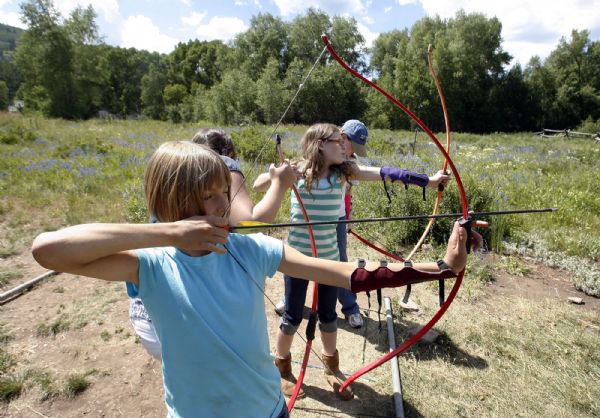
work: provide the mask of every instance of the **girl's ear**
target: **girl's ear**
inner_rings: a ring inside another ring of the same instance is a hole
[[[318,149],[321,151],[323,150],[324,146],[324,141],[320,139],[317,141],[318,145]]]

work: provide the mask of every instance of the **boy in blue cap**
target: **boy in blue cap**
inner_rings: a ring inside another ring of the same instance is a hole
[[[342,136],[345,141],[345,151],[348,159],[356,159],[357,155],[363,157],[367,157],[366,144],[368,137],[368,130],[364,123],[358,120],[353,119],[345,122],[342,128]],[[342,312],[352,328],[359,328],[363,326],[363,320],[357,302],[356,294],[346,289],[338,288],[338,300],[342,306]],[[352,191],[352,186],[358,183],[356,181],[346,183],[345,194],[340,207],[339,219],[342,220],[350,219]],[[337,239],[340,261],[348,261],[347,252],[347,224],[337,224]]]

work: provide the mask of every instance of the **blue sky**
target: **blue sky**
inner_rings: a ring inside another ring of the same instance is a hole
[[[600,0],[323,0],[211,0],[207,1],[187,0],[53,0],[56,6],[65,17],[78,4],[85,6],[91,3],[98,15],[97,22],[105,41],[112,45],[169,53],[178,42],[192,39],[209,40],[218,39],[229,41],[238,33],[248,29],[251,17],[260,13],[270,13],[288,22],[309,7],[319,8],[331,15],[353,16],[357,20],[359,29],[370,46],[379,33],[397,29],[410,28],[414,22],[425,16],[453,17],[458,9],[482,13],[489,17],[497,16],[503,25],[503,48],[524,66],[534,54],[544,58],[555,48],[561,36],[569,37],[572,29],[590,29],[592,40],[600,40]],[[24,27],[19,18],[19,0],[0,0],[0,22],[15,26]]]

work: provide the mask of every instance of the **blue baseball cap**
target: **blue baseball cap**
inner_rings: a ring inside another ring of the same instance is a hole
[[[355,152],[358,156],[365,157],[367,156],[366,147],[365,147],[368,137],[368,132],[367,128],[364,123],[358,120],[347,120],[342,127],[342,132],[353,142],[352,147]]]

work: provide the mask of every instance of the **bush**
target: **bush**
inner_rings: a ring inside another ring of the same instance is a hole
[[[252,126],[250,127],[241,129],[239,132],[232,132],[231,135],[234,141],[238,155],[242,159],[251,164],[268,164],[280,161],[275,148],[275,141],[269,139],[266,128],[262,128],[258,126]]]
[[[132,180],[125,188],[123,194],[124,204],[126,212],[126,220],[130,223],[146,223],[149,219],[149,213],[146,204],[142,182],[140,178]]]
[[[115,145],[107,143],[96,138],[94,139],[86,139],[77,141],[59,146],[55,152],[55,157],[66,159],[70,159],[84,155],[106,155],[112,153]]]
[[[407,190],[400,184],[394,184],[390,204],[380,182],[368,183],[364,182],[354,189],[353,196],[353,213],[355,218],[378,217],[388,217],[423,214],[431,213],[436,194],[431,188],[426,191],[427,200],[423,201],[421,190],[413,185]],[[375,223],[357,226],[357,230],[366,231],[366,236],[377,237],[386,250],[399,251],[402,246],[414,246],[422,234],[427,223],[427,219],[417,221],[394,221],[383,224]],[[463,184],[468,193],[469,210],[480,211],[487,211],[493,208],[494,191],[483,184],[468,178],[463,180]],[[441,245],[445,245],[449,237],[454,219],[445,218],[436,220],[429,234],[428,240]],[[445,191],[438,213],[448,212],[452,213],[461,211],[461,203],[458,188],[454,184]],[[491,230],[486,229],[479,231],[487,242],[491,239]],[[506,223],[502,231],[503,237],[510,235],[510,223]],[[388,189],[392,189],[388,181]]]
[[[6,378],[0,378],[0,401],[7,402],[19,396],[23,388],[23,384],[21,381],[11,377]]]
[[[590,115],[586,120],[585,120],[578,126],[577,131],[588,133],[600,133],[600,119],[597,119],[595,122]]]
[[[7,129],[3,130],[0,130],[0,143],[8,145],[23,144],[32,142],[36,140],[36,136],[34,132],[19,125],[9,125]]]
[[[84,375],[75,374],[68,377],[65,383],[64,392],[69,397],[74,397],[86,390],[89,387],[90,383]]]

